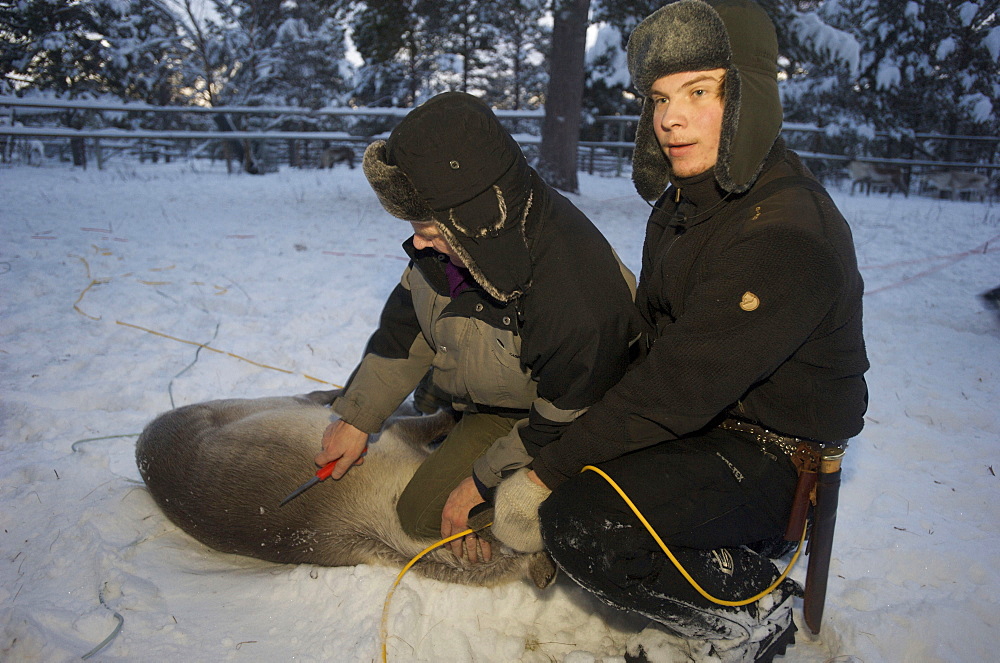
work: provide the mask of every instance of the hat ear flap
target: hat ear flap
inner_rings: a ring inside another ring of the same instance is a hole
[[[365,151],[363,159],[363,171],[371,186],[385,210],[395,217],[409,221],[428,222],[433,219],[432,211],[400,168],[389,164],[387,160],[386,140],[378,140],[369,145]]]
[[[743,162],[748,160],[745,156],[736,154],[734,149],[740,117],[741,99],[741,81],[739,71],[731,65],[726,71],[724,78],[724,106],[717,160],[715,168],[716,179],[725,191],[739,193],[746,191],[759,172],[761,163],[756,162],[757,172],[734,172],[734,159],[739,158],[741,167],[748,168]],[[741,181],[736,181],[738,176]]]
[[[669,162],[662,150],[653,128],[653,103],[651,98],[646,97],[643,102],[640,118],[636,128],[635,147],[633,153],[633,170],[632,179],[637,191],[644,200],[655,201],[662,195],[669,183],[671,171]]]

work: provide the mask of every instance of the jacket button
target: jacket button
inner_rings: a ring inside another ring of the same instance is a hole
[[[502,319],[503,324],[505,325],[509,325],[510,323],[510,317],[506,316],[505,315]]]
[[[446,346],[443,345],[439,347],[439,350],[443,353],[447,353],[448,350]]]
[[[482,303],[478,303],[475,308],[476,312],[482,312],[484,308],[484,306]]]

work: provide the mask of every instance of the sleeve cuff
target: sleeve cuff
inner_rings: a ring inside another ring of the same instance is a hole
[[[376,416],[372,416],[366,413],[371,411],[363,408],[357,403],[348,399],[343,396],[336,398],[331,406],[331,410],[341,419],[362,431],[371,434],[377,433],[381,428],[384,420]]]
[[[496,490],[496,487],[488,487],[481,481],[474,471],[472,477],[476,487],[481,497],[489,504],[493,504]]]
[[[536,458],[531,465],[531,469],[536,473],[538,477],[551,491],[557,486],[571,478],[550,470],[540,458]]]

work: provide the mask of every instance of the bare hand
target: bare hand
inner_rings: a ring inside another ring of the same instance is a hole
[[[461,482],[451,493],[442,512],[442,522],[441,531],[444,539],[468,528],[468,516],[470,509],[484,501],[479,492],[471,475]],[[489,542],[477,536],[473,533],[452,541],[449,545],[456,557],[467,557],[473,564],[479,561],[488,562],[491,558],[491,547]]]
[[[330,424],[323,433],[322,446],[323,450],[315,457],[314,462],[321,467],[332,461],[338,461],[330,476],[335,480],[342,478],[352,466],[362,464],[364,460],[364,455],[368,442],[368,434],[341,419]]]

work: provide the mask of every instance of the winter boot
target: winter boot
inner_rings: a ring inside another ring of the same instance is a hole
[[[751,661],[758,663],[771,663],[776,656],[783,655],[789,645],[794,644],[796,627],[792,618],[792,606],[794,597],[801,594],[801,588],[792,580],[786,579],[776,590],[749,606],[746,612],[737,613],[717,611],[719,618],[743,631],[741,636],[726,638],[692,625],[692,621],[703,621],[704,615],[715,611],[688,606],[693,612],[702,613],[694,620],[690,621],[681,617],[677,622],[665,623],[654,622],[628,641],[624,660],[630,663],[743,663]],[[684,610],[676,610],[679,617]]]

